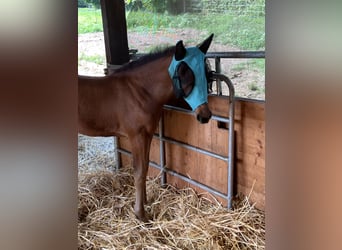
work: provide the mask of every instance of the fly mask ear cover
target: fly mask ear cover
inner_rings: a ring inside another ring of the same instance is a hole
[[[189,105],[194,110],[199,106],[204,103],[208,103],[207,82],[205,72],[204,62],[205,56],[203,52],[196,47],[191,47],[186,49],[186,54],[184,58],[178,61],[173,57],[172,61],[168,69],[169,74],[173,82],[174,87],[177,97],[177,98],[182,96]],[[195,83],[193,88],[189,95],[186,98],[183,93],[183,95],[181,95],[183,91],[181,88],[178,74],[177,73],[178,66],[182,61],[186,63],[190,67],[193,72],[195,76]]]

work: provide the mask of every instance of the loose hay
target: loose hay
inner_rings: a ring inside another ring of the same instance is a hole
[[[230,211],[218,204],[214,204],[199,196],[190,188],[178,190],[170,186],[161,189],[158,178],[147,180],[147,191],[148,203],[145,207],[148,214],[154,218],[148,225],[141,222],[135,218],[133,207],[135,198],[134,179],[129,169],[123,169],[118,172],[100,171],[93,173],[81,173],[79,178],[78,233],[78,239],[79,249],[94,249],[98,250],[117,249],[225,249],[265,249],[265,217],[263,212],[257,210],[244,198],[234,204],[234,209]]]

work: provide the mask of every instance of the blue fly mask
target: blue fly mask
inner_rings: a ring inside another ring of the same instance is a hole
[[[176,60],[174,55],[170,65],[168,69],[169,74],[172,79],[173,83],[175,89],[181,89],[181,85],[179,77],[177,71],[178,67],[181,62],[185,62],[190,68],[193,72],[195,77],[195,82],[192,90],[187,97],[183,95],[183,97],[193,110],[194,110],[199,106],[204,103],[208,103],[207,81],[205,71],[205,64],[204,66],[205,55],[199,48],[195,47],[190,47],[186,49],[186,53],[184,58],[180,60]]]

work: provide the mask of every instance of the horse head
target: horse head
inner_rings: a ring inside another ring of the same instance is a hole
[[[208,85],[206,68],[205,55],[211,43],[214,34],[212,34],[200,44],[194,47],[185,48],[182,41],[179,41],[176,45],[175,53],[168,70],[173,83],[174,92],[177,98],[183,98],[190,106],[195,113],[198,121],[202,123],[207,123],[210,119],[212,114],[208,106]]]

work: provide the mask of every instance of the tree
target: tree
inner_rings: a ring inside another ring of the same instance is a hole
[[[100,0],[84,0],[89,4],[90,4],[96,8],[99,9],[101,7]]]
[[[88,5],[86,1],[87,0],[78,0],[78,6],[79,8],[83,8],[88,7]]]

